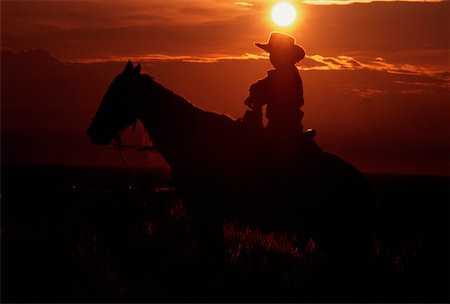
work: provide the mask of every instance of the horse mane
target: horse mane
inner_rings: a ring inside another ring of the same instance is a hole
[[[140,74],[141,86],[142,109],[139,117],[157,150],[162,154],[173,170],[191,170],[210,167],[210,163],[214,163],[230,154],[227,149],[237,143],[239,137],[236,121],[227,115],[215,112],[208,111],[192,103],[179,94],[163,86],[148,74]]]
[[[167,88],[157,81],[155,77],[144,73],[139,75],[145,82],[144,86],[148,85],[153,86],[158,90],[165,95],[164,97],[169,98],[169,102],[171,101],[187,107],[191,107],[195,110],[210,113],[217,115],[223,116],[228,118],[234,120],[231,116],[226,114],[215,111],[208,110],[200,106],[193,103],[189,100],[178,93],[172,90]]]

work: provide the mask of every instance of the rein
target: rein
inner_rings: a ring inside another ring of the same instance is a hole
[[[111,146],[112,144],[114,148],[120,149],[124,148],[125,149],[129,149],[142,153],[147,157],[148,156],[144,153],[150,151],[155,151],[156,149],[157,148],[153,146],[139,145],[128,145],[115,143],[111,143]]]
[[[144,158],[148,158],[148,156],[146,152],[150,151],[154,151],[157,149],[153,146],[137,145],[127,145],[115,143],[111,143],[111,144],[114,148],[114,149],[118,150],[120,158],[125,168],[128,168],[128,166],[124,156],[122,152],[122,149],[130,149],[142,154]]]
[[[122,141],[120,136],[119,133],[118,133],[113,136],[113,138],[115,141],[115,143],[113,142],[110,143],[113,147],[120,150],[121,149],[128,149],[136,151],[143,154],[146,158],[148,157],[146,153],[146,152],[151,151],[155,151],[156,147],[153,145],[130,145],[122,144]],[[133,123],[132,134],[133,132],[134,135],[135,131],[136,122]]]
[[[128,166],[123,155],[122,150],[122,149],[126,149],[133,150],[137,152],[143,154],[144,158],[148,158],[148,156],[146,152],[152,151],[156,151],[156,147],[153,145],[130,145],[122,144],[122,142],[119,133],[118,133],[113,136],[113,139],[116,141],[110,143],[114,148],[115,149],[119,151],[119,155],[124,166],[124,167],[128,168]],[[132,132],[134,135],[135,131],[136,125],[136,120],[135,120],[132,127]]]

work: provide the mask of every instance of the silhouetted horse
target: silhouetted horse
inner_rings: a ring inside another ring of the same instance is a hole
[[[217,261],[219,257],[223,257],[223,242],[222,223],[223,215],[246,214],[248,220],[266,215],[263,221],[295,225],[302,235],[315,238],[320,248],[337,258],[334,263],[352,264],[359,247],[370,240],[371,205],[373,196],[371,187],[363,175],[356,169],[336,156],[319,149],[311,139],[287,149],[273,145],[265,141],[264,136],[259,136],[247,130],[240,121],[221,114],[206,111],[190,103],[182,97],[163,87],[146,74],[140,74],[140,65],[135,66],[129,61],[126,65],[125,70],[116,77],[108,89],[88,130],[88,134],[92,143],[105,145],[118,138],[118,134],[138,119],[142,122],[157,149],[170,165],[174,183],[183,196],[198,238],[199,256],[205,263]]]

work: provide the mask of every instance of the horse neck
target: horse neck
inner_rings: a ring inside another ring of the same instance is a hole
[[[174,170],[190,172],[190,170],[203,170],[215,163],[226,155],[231,155],[229,150],[236,138],[236,125],[233,119],[225,115],[213,112],[208,112],[193,105],[185,99],[148,78],[141,87],[140,100],[141,107],[138,117],[142,122],[154,145]]]
[[[138,117],[144,124],[149,126],[151,132],[154,127],[158,127],[157,121],[161,120],[162,121],[169,116],[177,115],[179,112],[192,111],[195,107],[184,98],[159,84],[149,77],[146,77],[142,79],[140,87],[140,94],[137,95],[142,99],[138,103],[140,106]]]
[[[147,76],[142,79],[138,96],[141,100],[138,101],[139,106],[138,114],[138,118],[143,124],[152,141],[156,147],[169,162],[172,157],[174,148],[182,151],[185,147],[181,144],[185,141],[180,137],[190,137],[185,131],[186,125],[191,125],[191,122],[195,120],[194,116],[203,111],[190,103],[185,99],[179,95],[164,87]]]

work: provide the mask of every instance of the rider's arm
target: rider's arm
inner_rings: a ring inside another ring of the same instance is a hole
[[[250,86],[249,91],[249,95],[245,101],[244,100],[245,105],[249,106],[252,109],[260,109],[263,105],[268,104],[266,100],[267,96],[266,92],[268,78],[264,78],[264,79],[258,81]]]

